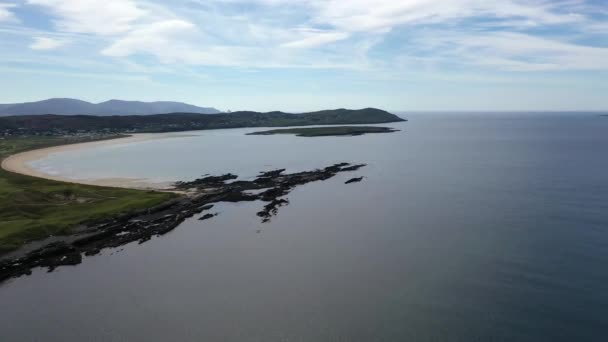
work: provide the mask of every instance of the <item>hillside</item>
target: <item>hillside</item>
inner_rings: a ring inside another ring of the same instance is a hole
[[[371,108],[357,110],[338,109],[298,114],[292,114],[281,112],[272,112],[264,113],[244,111],[239,112],[205,115],[186,113],[180,113],[140,116],[89,116],[79,115],[69,116],[47,115],[13,116],[0,118],[0,134],[12,135],[60,134],[76,132],[159,132],[193,130],[247,127],[280,127],[291,126],[353,124],[374,124],[405,121],[397,116],[382,110]]]
[[[112,100],[96,104],[76,99],[62,98],[55,98],[41,101],[13,104],[0,104],[0,116],[19,115],[43,115],[47,114],[66,115],[98,115],[102,116],[113,115],[147,115],[181,112],[204,114],[211,114],[220,113],[216,108],[200,107],[178,102],[146,102],[134,101]]]

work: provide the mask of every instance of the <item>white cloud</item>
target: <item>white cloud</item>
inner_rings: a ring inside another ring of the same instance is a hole
[[[137,54],[148,54],[156,57],[161,63],[178,66],[183,65],[197,65],[231,67],[248,68],[344,68],[355,69],[360,67],[357,60],[350,55],[318,53],[314,51],[304,51],[294,55],[287,49],[278,48],[270,49],[263,47],[252,47],[217,45],[198,47],[193,42],[183,41],[178,42],[167,39],[162,39],[155,42],[139,43],[133,36],[128,39],[119,41],[103,51],[105,55],[115,57],[125,57]]]
[[[328,24],[340,29],[352,31],[387,31],[399,25],[438,23],[450,20],[483,16],[493,18],[526,18],[535,22],[546,24],[558,24],[579,21],[583,17],[573,14],[557,14],[551,10],[561,5],[561,1],[539,1],[531,0],[527,1],[507,0],[404,0],[400,1],[388,0],[327,0],[316,2],[314,6],[318,12],[315,21]]]
[[[173,58],[169,58],[172,49],[176,49],[176,44],[182,36],[191,34],[196,32],[196,28],[194,24],[181,20],[167,20],[143,26],[130,32],[125,36],[119,39],[107,48],[102,51],[104,55],[116,57],[123,57],[139,53],[150,53],[158,56],[162,58],[166,58],[168,63]]]
[[[423,45],[429,44],[446,60],[456,62],[480,65],[496,69],[514,71],[586,70],[608,70],[608,48],[587,46],[520,33],[506,32],[469,33],[440,31],[442,32],[430,32],[418,38],[417,44]]]
[[[10,9],[16,7],[14,4],[8,4],[0,3],[0,22],[16,22],[17,20],[13,13]]]
[[[53,14],[57,30],[64,34],[85,34],[98,40],[103,55],[125,60],[137,55],[155,56],[163,65],[179,64],[251,67],[268,67],[389,69],[391,60],[410,60],[410,67],[460,63],[504,70],[575,70],[606,69],[605,49],[579,45],[557,35],[548,38],[526,31],[554,25],[566,26],[572,31],[603,33],[606,27],[601,21],[593,20],[584,0],[304,0],[196,0],[176,2],[171,6],[152,0],[26,0],[31,4],[43,6]],[[369,57],[368,52],[385,39],[392,39],[388,50]],[[56,48],[57,42],[43,39],[34,43],[31,48]],[[403,33],[404,39],[390,37],[389,32]],[[421,31],[420,40],[413,37]]]
[[[34,37],[34,41],[29,47],[34,50],[50,50],[58,48],[62,46],[66,43],[65,41],[52,38],[44,37]]]
[[[281,45],[282,47],[293,48],[312,48],[321,46],[326,44],[331,43],[349,38],[350,34],[343,32],[329,32],[314,30],[307,30],[303,32],[305,37],[300,39],[288,42]]]
[[[293,48],[313,47],[347,38],[347,33],[307,29],[303,28],[284,29],[241,17],[229,17],[211,14],[197,25],[185,19],[171,19],[138,24],[130,31],[110,43],[101,53],[106,56],[122,58],[138,55],[150,55],[156,57],[162,64],[172,64],[207,65],[211,66],[283,68],[283,67],[318,68],[352,67],[356,64],[351,51],[348,55],[339,56],[334,53],[324,54],[316,54],[314,59],[309,52],[293,53]]]
[[[136,1],[128,0],[28,0],[28,4],[43,6],[50,9],[53,14],[59,18],[54,21],[59,30],[67,32],[99,34],[100,35],[111,35],[126,32],[132,28],[133,22],[146,14],[146,11],[137,6]]]

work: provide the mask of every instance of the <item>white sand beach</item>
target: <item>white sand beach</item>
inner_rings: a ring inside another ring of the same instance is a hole
[[[130,178],[106,178],[79,180],[62,177],[61,175],[53,175],[42,172],[31,166],[31,162],[45,158],[52,154],[83,149],[87,149],[105,146],[146,141],[176,137],[184,137],[184,134],[174,133],[140,133],[121,138],[65,145],[45,148],[19,153],[8,157],[2,161],[1,166],[4,170],[25,175],[52,180],[66,182],[90,185],[114,187],[138,189],[161,190],[165,190],[170,189],[172,185],[170,182],[158,183],[150,182],[146,179]]]

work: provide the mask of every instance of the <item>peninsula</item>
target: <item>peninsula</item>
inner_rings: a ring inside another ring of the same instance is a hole
[[[296,114],[275,111],[265,113],[246,111],[216,114],[178,113],[169,114],[124,116],[58,115],[27,115],[0,117],[0,136],[32,136],[45,135],[61,136],[78,134],[82,135],[172,132],[180,131],[254,127],[277,127],[327,125],[378,124],[407,121],[399,117],[383,110],[371,108],[357,110],[339,109]]]

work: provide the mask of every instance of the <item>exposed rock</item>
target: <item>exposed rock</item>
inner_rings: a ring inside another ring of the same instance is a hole
[[[225,202],[260,201],[267,202],[258,214],[263,223],[270,221],[272,217],[277,215],[279,208],[289,204],[289,199],[283,198],[299,185],[329,179],[342,172],[359,170],[365,164],[353,165],[346,163],[340,163],[318,170],[286,174],[284,169],[262,172],[254,181],[235,181],[230,183],[226,181],[237,179],[236,175],[209,176],[189,182],[177,182],[175,188],[191,194],[155,207],[91,223],[89,229],[70,237],[69,242],[60,241],[51,243],[15,259],[5,259],[0,262],[0,282],[13,277],[31,274],[31,269],[38,267],[47,267],[50,272],[60,266],[81,264],[83,254],[87,256],[96,255],[106,248],[115,248],[133,242],[145,243],[155,236],[160,236],[169,233],[187,219],[213,208],[214,203]],[[206,213],[199,220],[208,220],[218,214]],[[253,190],[260,190],[257,194],[246,193]],[[350,181],[361,181],[354,179]]]
[[[218,176],[209,176],[198,179],[188,182],[179,182],[175,185],[180,188],[195,188],[204,187],[223,186],[227,181],[237,179],[239,176],[229,173],[224,175]]]
[[[206,214],[200,218],[199,217],[199,221],[200,219],[201,221],[210,219],[218,215],[219,214]]]
[[[357,178],[353,178],[345,182],[345,184],[349,184],[353,183],[360,182],[362,181],[364,177],[359,177]]]
[[[268,171],[264,172],[260,172],[259,178],[260,177],[269,178],[273,178],[278,176],[282,174],[287,169],[278,169],[276,170]]]
[[[273,199],[269,204],[265,205],[263,210],[257,213],[257,216],[261,217],[263,223],[269,222],[272,216],[275,216],[278,212],[279,207],[290,204],[288,199]]]
[[[359,165],[354,165],[342,168],[341,171],[356,171],[363,167],[368,166],[365,164],[357,164]]]

